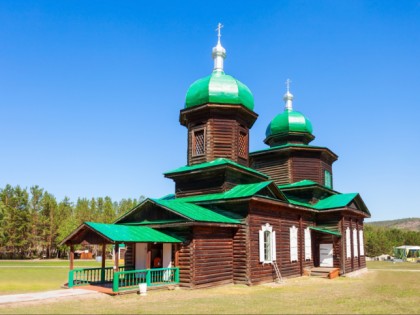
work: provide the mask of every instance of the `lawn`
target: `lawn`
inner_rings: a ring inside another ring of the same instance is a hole
[[[69,262],[61,260],[21,260],[17,261],[11,260],[0,260],[0,295],[33,292],[59,289],[63,284],[67,282],[69,267]],[[82,267],[92,268],[101,266],[101,262],[81,260],[75,260],[75,268]],[[112,261],[107,261],[107,265],[111,265]]]
[[[333,280],[305,277],[286,279],[285,283],[280,285],[272,284],[249,287],[241,285],[231,285],[214,288],[197,290],[150,290],[145,298],[135,294],[129,294],[114,297],[102,294],[96,294],[65,299],[47,300],[40,302],[29,302],[18,305],[14,304],[0,306],[0,314],[24,313],[29,314],[41,313],[48,314],[56,313],[65,314],[78,313],[90,314],[94,313],[99,314],[121,313],[126,314],[174,313],[191,314],[208,314],[223,313],[227,314],[298,313],[322,314],[326,313],[381,314],[397,313],[420,314],[420,271],[402,271],[403,267],[410,270],[419,270],[416,264],[400,263],[398,268],[385,268],[381,263],[373,262],[368,265],[371,271],[363,276],[356,278],[339,277]],[[62,268],[52,268],[53,273],[59,270],[68,271]]]

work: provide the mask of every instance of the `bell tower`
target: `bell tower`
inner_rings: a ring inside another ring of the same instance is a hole
[[[243,83],[224,72],[224,61],[226,57],[226,51],[221,42],[221,26],[220,22],[217,29],[218,35],[218,41],[212,52],[214,63],[213,73],[194,82],[187,91],[185,107],[180,113],[180,124],[188,128],[188,148],[187,159],[188,165],[193,165],[214,160],[218,158],[226,158],[245,166],[249,166],[249,131],[258,116],[253,110],[254,106],[254,101],[252,93]]]

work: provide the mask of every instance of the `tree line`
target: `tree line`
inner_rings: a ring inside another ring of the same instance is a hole
[[[420,245],[420,232],[414,231],[376,226],[368,224],[364,224],[364,228],[365,248],[366,256],[373,257],[385,254],[393,256],[393,248],[398,246],[407,245]]]
[[[144,199],[143,195],[136,199],[123,199],[117,202],[108,197],[90,198],[79,198],[74,203],[67,197],[59,201],[51,194],[38,186],[33,186],[28,189],[17,186],[6,185],[0,192],[0,259],[29,258],[43,257],[48,258],[62,258],[68,250],[65,246],[57,245],[83,222],[88,221],[111,223],[118,217],[135,206]],[[381,227],[365,224],[364,229],[365,247],[366,255],[370,257],[386,254],[393,255],[393,246],[410,245],[420,245],[420,232],[411,231],[392,228]]]
[[[88,221],[111,223],[122,214],[131,209],[144,199],[143,195],[136,199],[123,199],[117,202],[108,197],[90,198],[78,198],[76,202],[72,202],[67,196],[59,202],[52,194],[37,186],[33,186],[28,189],[15,186],[7,185],[0,190],[0,259],[31,258],[41,257],[48,258],[62,258],[68,250],[65,246],[59,246],[60,242],[82,223]]]

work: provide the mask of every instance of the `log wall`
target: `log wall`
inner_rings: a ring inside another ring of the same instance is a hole
[[[291,183],[290,170],[290,163],[288,158],[268,159],[254,158],[252,163],[252,167],[257,170],[269,176],[273,180],[274,180],[277,185],[282,185]]]
[[[361,256],[360,253],[360,248],[361,247],[357,246],[357,252],[355,257],[354,249],[353,245],[355,241],[359,244],[359,230],[363,230],[363,219],[355,217],[349,216],[343,216],[342,221],[342,225],[343,229],[342,233],[344,250],[343,250],[345,262],[343,273],[347,273],[353,271],[367,267],[366,266],[366,259],[365,255]],[[351,257],[347,259],[346,248],[346,230],[348,226],[350,229],[350,239]],[[356,241],[353,237],[353,229],[356,228],[357,232],[357,238]]]
[[[192,284],[194,288],[199,288],[231,283],[233,283],[233,228],[199,227],[193,227],[193,233],[194,237],[192,242],[193,246],[191,270],[192,270]]]
[[[211,118],[200,124],[189,128],[188,137],[188,165],[192,165],[202,163],[207,161],[211,161],[217,158],[228,158],[243,165],[248,166],[249,131],[247,127],[241,126],[237,119],[217,118]],[[194,156],[193,151],[194,131],[204,129],[205,151],[203,155]],[[239,156],[239,150],[238,145],[240,132],[245,133],[246,145],[245,156]]]
[[[285,207],[265,205],[260,203],[251,208],[248,219],[249,231],[249,239],[248,243],[250,283],[255,284],[272,281],[277,279],[272,264],[264,264],[259,261],[259,229],[268,222],[276,233],[276,253],[277,261],[282,277],[291,277],[303,275],[303,269],[307,267],[313,267],[313,260],[304,261],[304,229],[313,224],[312,219],[312,215],[308,214],[304,215],[301,213],[294,213]],[[290,259],[290,228],[294,225],[298,230],[298,260],[293,262]]]
[[[249,284],[249,263],[247,258],[249,254],[249,248],[247,247],[248,239],[248,231],[247,226],[243,226],[234,231],[233,246],[233,277],[234,283]]]

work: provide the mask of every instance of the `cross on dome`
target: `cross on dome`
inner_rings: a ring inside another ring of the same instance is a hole
[[[221,44],[220,37],[221,39],[221,29],[224,26],[220,23],[218,23],[218,27],[216,28],[218,39],[217,45],[213,48],[212,52],[212,56],[214,60],[214,71],[223,72],[223,63],[226,56],[226,51],[224,47]]]
[[[221,33],[221,28],[225,27],[219,22],[218,24],[218,28],[217,26],[216,30],[218,33],[218,43],[220,43]]]
[[[293,82],[289,79],[287,79],[286,82],[287,91],[289,94],[290,87],[290,83]]]
[[[288,79],[286,81],[286,86],[287,90],[283,97],[283,100],[286,102],[285,106],[285,110],[292,111],[293,109],[292,104],[293,96],[290,92],[290,85],[291,81],[292,80]]]

